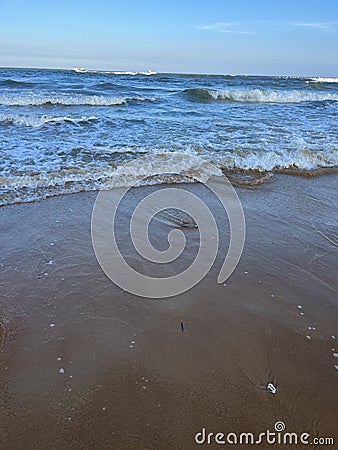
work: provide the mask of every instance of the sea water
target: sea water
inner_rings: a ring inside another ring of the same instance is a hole
[[[142,155],[162,153],[180,152],[203,158],[219,167],[224,171],[269,174],[294,171],[301,173],[330,170],[338,166],[338,78],[313,78],[183,74],[94,71],[81,69],[67,70],[12,69],[0,69],[0,205],[30,201],[70,192],[99,189],[107,179],[114,183],[114,173],[123,164]],[[146,184],[151,182],[146,176],[145,169],[140,162],[140,170],[117,181],[119,185]],[[163,179],[168,182],[180,181],[190,175],[186,159],[184,167],[177,164],[171,168],[176,177]]]

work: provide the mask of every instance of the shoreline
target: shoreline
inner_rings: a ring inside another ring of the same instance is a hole
[[[254,188],[262,184],[273,182],[281,176],[292,176],[304,178],[312,178],[338,175],[338,167],[320,167],[308,169],[302,169],[294,167],[279,169],[275,168],[271,170],[245,169],[237,167],[227,167],[220,163],[213,163],[235,187]],[[47,189],[51,189],[46,193],[46,186],[40,188],[44,193],[37,192],[25,194],[22,191],[20,199],[16,198],[17,192],[13,191],[2,195],[0,199],[0,208],[13,205],[37,202],[43,201],[54,197],[85,193],[85,192],[98,193],[109,180],[113,180],[112,173],[109,178],[107,174],[103,181],[92,181],[92,185],[82,186],[85,180],[81,180],[68,182],[68,186],[63,186],[51,184]],[[144,177],[132,179],[117,179],[113,187],[117,189],[122,188],[147,188],[147,186],[159,185],[178,185],[184,183],[192,184],[196,183],[194,175],[182,174],[159,175],[154,177],[156,183],[144,184]],[[123,165],[114,168],[115,171],[123,167]],[[6,186],[2,188],[6,191]]]
[[[314,436],[336,437],[335,416],[338,408],[337,359],[333,354],[338,352],[338,310],[336,276],[336,198],[338,175],[311,178],[277,174],[271,183],[263,183],[256,189],[237,188],[247,221],[247,235],[244,253],[233,275],[223,284],[217,285],[217,274],[226,250],[222,247],[213,267],[204,279],[191,290],[172,299],[156,300],[136,297],[114,285],[103,273],[97,262],[91,245],[90,228],[91,211],[98,192],[87,192],[51,197],[43,201],[10,205],[0,208],[1,226],[1,266],[3,274],[1,286],[0,316],[3,332],[0,369],[2,446],[13,449],[65,448],[164,449],[201,447],[194,442],[194,434],[205,428],[211,432],[264,432],[281,419],[289,432],[307,432]],[[124,208],[120,228],[126,227],[128,215],[141,196],[166,186],[161,185],[133,188]],[[183,188],[199,194],[209,202],[224,237],[228,231],[216,204],[199,184],[183,184]],[[160,218],[151,229],[152,237],[162,245],[172,224]],[[186,231],[190,244],[186,257],[176,267],[183,267],[196,250],[198,231],[191,229]],[[274,396],[265,389],[270,381],[278,388]],[[133,255],[134,264],[142,268],[142,261]]]

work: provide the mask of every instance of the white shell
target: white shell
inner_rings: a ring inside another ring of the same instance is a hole
[[[268,383],[267,388],[266,386],[267,391],[273,394],[275,394],[277,392],[277,388],[271,383]]]

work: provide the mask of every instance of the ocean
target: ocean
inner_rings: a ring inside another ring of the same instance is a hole
[[[60,194],[99,189],[107,179],[114,182],[114,172],[124,163],[144,155],[178,152],[201,157],[221,168],[226,173],[234,173],[244,177],[266,180],[275,173],[320,174],[338,167],[338,78],[317,78],[182,74],[143,72],[115,72],[78,69],[74,70],[0,69],[0,205],[33,201]],[[147,168],[140,165],[140,170],[119,179],[116,185],[148,184],[153,181],[147,177]],[[176,165],[171,168],[176,176],[158,178],[156,182],[189,180],[189,166],[180,167]]]

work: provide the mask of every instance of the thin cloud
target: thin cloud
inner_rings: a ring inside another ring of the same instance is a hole
[[[223,31],[231,31],[227,29],[232,26],[238,23],[236,22],[217,22],[212,24],[206,25],[202,25],[198,26],[199,29],[208,30],[214,30],[222,32]]]
[[[235,27],[242,24],[242,22],[215,22],[215,23],[204,25],[197,26],[198,29],[205,30],[209,30],[224,33],[245,34],[255,34],[255,32],[249,31],[245,31],[234,29],[234,27]]]
[[[326,30],[330,29],[338,24],[338,22],[311,22],[307,23],[296,23],[294,24],[295,26],[308,28],[320,30]]]
[[[245,30],[246,27],[251,28],[251,25],[272,25],[280,27],[288,27],[292,26],[307,29],[322,31],[336,31],[338,25],[338,21],[312,22],[299,22],[291,21],[269,20],[259,20],[251,22],[245,21],[221,22],[215,22],[210,24],[200,25],[196,27],[201,30],[206,30],[223,33],[243,34],[252,35],[257,33],[254,31],[249,31]]]

